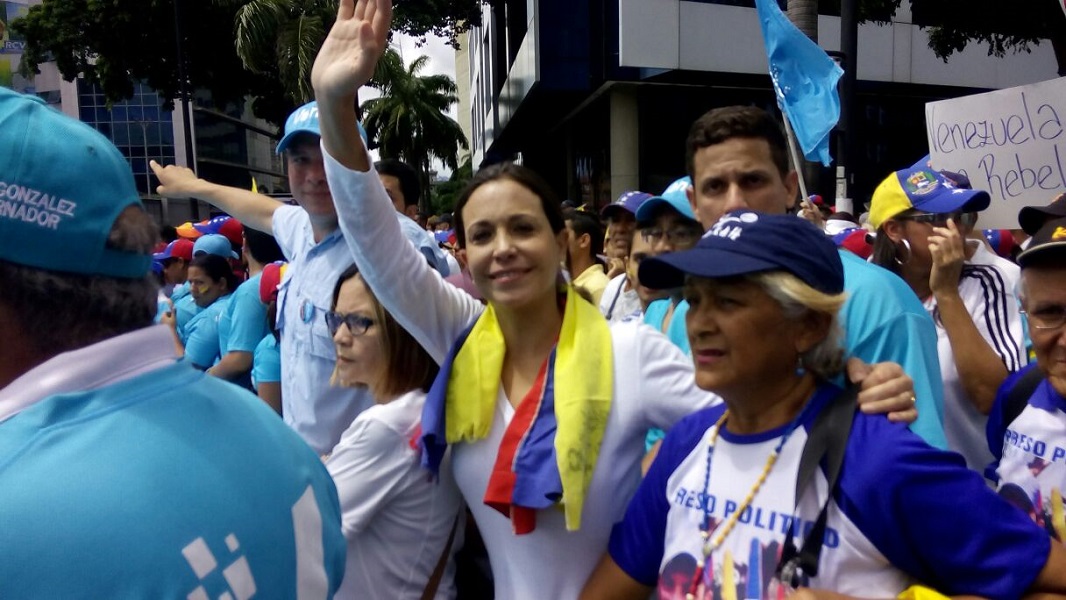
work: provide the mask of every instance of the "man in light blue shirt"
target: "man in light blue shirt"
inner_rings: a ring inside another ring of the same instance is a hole
[[[285,422],[294,428],[315,451],[322,455],[328,454],[357,415],[374,403],[370,393],[362,389],[331,386],[329,382],[335,363],[335,350],[323,317],[331,304],[333,289],[340,275],[353,261],[343,240],[324,170],[320,141],[317,104],[312,102],[297,109],[288,118],[277,151],[285,156],[291,193],[299,206],[287,205],[250,191],[216,184],[199,179],[189,168],[151,164],[161,183],[156,192],[171,198],[197,198],[209,202],[250,227],[273,235],[290,263],[279,290],[277,325],[281,336],[280,345],[282,369],[282,411]]]

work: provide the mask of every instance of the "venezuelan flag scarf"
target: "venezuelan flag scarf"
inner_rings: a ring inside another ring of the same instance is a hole
[[[607,322],[596,308],[568,289],[558,341],[542,368],[534,386],[518,406],[503,436],[484,502],[511,517],[517,535],[534,530],[536,510],[562,503],[568,531],[579,530],[583,505],[598,458],[613,395],[613,360],[611,335]],[[471,328],[464,332],[452,347],[426,399],[422,420],[423,465],[437,473],[448,443],[471,442],[486,438],[490,430],[498,396],[506,346],[491,303]]]

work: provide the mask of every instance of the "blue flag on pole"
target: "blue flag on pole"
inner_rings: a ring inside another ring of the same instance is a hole
[[[779,104],[790,123],[806,158],[820,161],[828,167],[831,163],[829,148],[829,134],[840,118],[840,106],[837,83],[844,72],[818,45],[796,28],[782,11],[775,0],[755,0],[769,63],[769,69]]]

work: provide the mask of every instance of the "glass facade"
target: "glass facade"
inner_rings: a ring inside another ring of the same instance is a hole
[[[134,95],[128,100],[112,104],[108,109],[102,90],[96,85],[79,78],[77,82],[79,113],[80,119],[98,130],[110,139],[129,161],[139,192],[143,195],[152,195],[154,185],[148,164],[151,159],[163,164],[175,164],[174,134],[172,112],[161,108],[162,101],[156,92],[144,84],[136,84]]]

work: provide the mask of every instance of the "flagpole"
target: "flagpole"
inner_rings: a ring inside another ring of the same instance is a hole
[[[814,209],[810,202],[804,178],[802,166],[801,157],[798,151],[797,142],[786,111],[782,110],[782,114],[785,128],[788,146],[795,170],[797,174],[801,197],[801,203],[805,208]]]

